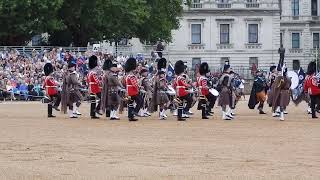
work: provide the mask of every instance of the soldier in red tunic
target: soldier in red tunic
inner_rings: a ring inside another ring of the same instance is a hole
[[[136,121],[139,120],[134,117],[134,102],[138,100],[139,92],[138,78],[136,76],[134,72],[135,71],[137,66],[136,59],[134,58],[129,58],[126,62],[125,66],[125,70],[126,74],[125,81],[126,88],[129,101],[128,104],[128,115],[129,121]]]
[[[174,83],[174,87],[176,90],[178,101],[178,121],[184,121],[186,120],[182,117],[184,109],[184,101],[189,102],[192,102],[192,98],[189,94],[188,89],[189,87],[190,89],[191,85],[186,83],[185,75],[184,73],[185,69],[185,65],[183,61],[182,62],[181,60],[176,62],[174,69],[177,76]],[[186,107],[185,106],[185,111],[189,111],[189,104],[188,102]]]
[[[90,71],[89,72],[87,81],[89,85],[89,89],[91,105],[90,110],[90,115],[92,119],[99,119],[96,114],[100,114],[100,108],[101,90],[101,82],[97,74],[97,57],[93,55],[89,59],[89,67]],[[98,105],[96,103],[96,99],[99,98]]]
[[[46,94],[50,101],[48,104],[48,118],[56,117],[52,114],[52,110],[53,108],[57,111],[61,111],[58,108],[60,104],[61,98],[61,96],[58,90],[58,83],[54,80],[53,73],[54,70],[52,65],[51,63],[47,63],[44,67],[44,72],[46,77],[45,80],[43,87],[46,91]]]
[[[202,110],[202,119],[210,119],[206,116],[209,115],[210,115],[210,111],[213,107],[216,100],[215,96],[212,95],[209,91],[210,88],[209,87],[208,80],[206,76],[206,74],[210,72],[209,67],[207,63],[202,63],[200,66],[199,71],[200,75],[197,79],[197,84],[196,82],[199,92],[199,97],[198,110]],[[207,105],[208,103],[208,107]]]
[[[307,76],[306,77],[304,83],[304,91],[309,94],[311,102],[311,106],[312,118],[316,119],[317,118],[318,118],[316,114],[316,104],[318,104],[320,99],[320,84],[316,75],[316,63],[314,62],[310,62],[308,66]]]

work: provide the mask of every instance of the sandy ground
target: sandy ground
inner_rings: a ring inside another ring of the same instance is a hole
[[[172,116],[166,121],[157,120],[156,116],[135,122],[128,122],[124,116],[121,121],[110,121],[106,119],[92,120],[88,118],[88,104],[84,104],[81,109],[84,114],[80,119],[72,120],[57,112],[58,119],[46,119],[46,107],[39,103],[0,103],[0,179],[77,179],[173,179],[235,179],[243,180],[252,179],[256,180],[263,179],[283,179],[287,180],[296,179],[320,179],[320,120],[311,120],[305,113],[305,104],[298,107],[291,106],[288,108],[289,114],[283,123],[270,117],[270,112],[264,116],[258,116],[256,111],[248,110],[246,102],[239,102],[236,121],[221,121],[219,109],[215,109],[216,115],[209,120],[201,120],[198,113],[186,122],[178,122]]]

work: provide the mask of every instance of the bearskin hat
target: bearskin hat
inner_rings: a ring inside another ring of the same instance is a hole
[[[271,72],[277,68],[277,66],[273,65],[274,66],[270,66],[270,72]]]
[[[98,64],[97,60],[98,62],[98,58],[94,55],[90,57],[89,60],[89,69],[94,69]]]
[[[68,69],[73,68],[71,67],[76,67],[76,63],[72,61],[69,61],[68,64]]]
[[[46,76],[50,75],[54,70],[52,64],[50,63],[46,63],[44,66],[44,72]]]
[[[174,68],[175,74],[178,75],[179,75],[184,72],[185,68],[185,65],[183,61],[180,60],[176,62]]]
[[[199,70],[200,75],[204,75],[210,72],[208,63],[205,62],[201,64]]]
[[[316,64],[313,60],[312,62],[310,62],[308,66],[307,73],[305,74],[310,75],[311,75],[315,73],[316,73]]]
[[[167,60],[164,58],[160,58],[162,59],[159,59],[157,67],[158,69],[158,71],[165,71],[167,63]]]
[[[125,72],[129,72],[135,70],[137,66],[137,63],[135,58],[130,58],[126,61],[125,66]]]
[[[223,70],[223,72],[225,72],[229,70],[230,69],[230,65],[229,64],[225,64]]]
[[[106,59],[104,62],[103,66],[103,70],[110,70],[110,68],[111,68],[113,64],[111,60],[112,59]]]

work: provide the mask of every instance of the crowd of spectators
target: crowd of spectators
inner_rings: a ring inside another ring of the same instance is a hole
[[[11,100],[35,100],[41,98],[44,94],[43,90],[43,85],[45,78],[43,70],[44,64],[48,62],[52,63],[55,69],[54,75],[56,80],[60,83],[62,83],[62,78],[63,74],[66,70],[68,61],[75,61],[78,66],[77,70],[80,76],[80,79],[85,86],[85,78],[88,71],[87,64],[87,59],[93,53],[89,51],[85,52],[67,52],[62,49],[53,48],[52,50],[48,51],[47,50],[40,52],[34,50],[29,54],[20,54],[17,50],[13,49],[9,50],[4,50],[0,51],[0,100],[10,99]],[[103,59],[103,53],[97,53],[99,59]]]

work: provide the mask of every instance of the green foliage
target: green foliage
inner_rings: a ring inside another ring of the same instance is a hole
[[[171,30],[179,28],[179,17],[182,13],[182,0],[89,0],[0,0],[0,43],[4,45],[22,45],[34,35],[46,32],[50,34],[49,42],[53,45],[67,45],[72,42],[74,46],[86,46],[87,42],[94,41],[107,40],[117,42],[123,38],[139,37],[142,41],[155,42],[158,40],[171,41]]]
[[[54,29],[59,29],[63,28],[62,21],[57,18],[57,11],[62,7],[63,0],[0,0],[0,45],[23,45],[35,35],[44,32]]]

